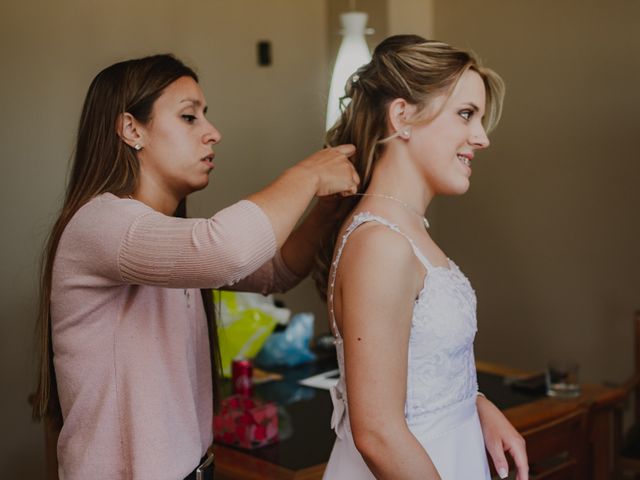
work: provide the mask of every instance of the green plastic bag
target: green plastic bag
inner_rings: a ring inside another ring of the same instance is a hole
[[[231,376],[231,363],[234,358],[251,358],[255,357],[278,323],[286,323],[291,315],[289,310],[275,307],[270,297],[266,297],[259,294],[213,290],[214,305],[219,306],[218,330],[219,344],[223,374],[226,378]]]

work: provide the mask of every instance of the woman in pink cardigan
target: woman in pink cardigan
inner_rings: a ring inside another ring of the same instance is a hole
[[[206,118],[207,106],[195,73],[171,55],[159,55],[114,64],[98,74],[89,88],[81,115],[74,160],[62,210],[52,230],[44,255],[39,323],[41,364],[34,415],[55,422],[60,429],[57,451],[59,477],[65,479],[171,479],[196,478],[196,468],[205,460],[212,441],[212,418],[220,366],[211,298],[198,290],[225,287],[265,293],[290,289],[309,272],[321,240],[331,231],[337,200],[319,200],[299,228],[293,229],[312,199],[356,192],[359,179],[347,157],[355,152],[351,144],[322,150],[285,171],[273,184],[206,219],[182,219],[186,195],[206,187],[215,164],[213,148],[222,136]]]

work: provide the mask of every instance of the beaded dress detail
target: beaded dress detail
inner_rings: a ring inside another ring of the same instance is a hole
[[[386,226],[406,238],[417,258],[427,271],[422,288],[414,304],[408,350],[408,364],[405,415],[409,428],[425,448],[443,479],[490,479],[475,403],[477,391],[477,379],[473,349],[473,342],[477,328],[476,319],[476,297],[469,281],[453,261],[448,260],[449,268],[433,266],[420,251],[412,239],[386,218],[364,212],[355,215],[342,236],[331,267],[328,292],[329,319],[336,346],[340,376],[338,384],[330,390],[334,408],[331,425],[338,437],[324,478],[374,478],[354,446],[349,423],[345,377],[343,340],[336,326],[333,304],[336,273],[343,250],[350,235],[361,225],[368,222],[375,222]],[[468,465],[468,453],[464,454],[465,460],[461,462],[459,447],[471,450],[472,461]]]

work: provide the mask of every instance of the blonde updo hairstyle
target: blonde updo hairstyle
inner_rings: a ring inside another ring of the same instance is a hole
[[[417,107],[415,116],[409,120],[408,125],[428,122],[440,113],[429,108],[435,98],[444,95],[449,96],[466,70],[476,71],[483,80],[486,91],[486,103],[483,124],[487,132],[491,131],[500,119],[504,94],[504,83],[496,73],[482,66],[473,53],[455,48],[443,42],[428,40],[416,35],[396,35],[386,39],[377,46],[369,63],[361,67],[347,82],[341,104],[342,114],[326,135],[326,145],[354,144],[357,150],[351,160],[360,176],[359,194],[368,188],[373,169],[385,148],[385,139],[391,134],[387,120],[387,107],[394,100],[400,98]],[[334,235],[325,244],[318,255],[314,275],[319,292],[325,299],[329,269],[335,244],[335,238],[344,218],[336,223]],[[361,197],[354,197],[351,201],[354,206]]]

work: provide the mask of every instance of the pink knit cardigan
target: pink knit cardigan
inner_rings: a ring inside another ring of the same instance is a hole
[[[61,479],[182,479],[194,468],[212,441],[212,384],[207,326],[199,289],[233,285],[237,289],[266,292],[286,290],[300,281],[286,267],[276,250],[275,236],[268,218],[256,204],[245,200],[228,207],[209,219],[182,219],[166,216],[135,200],[125,199],[106,193],[91,200],[76,213],[64,231],[55,257],[51,306],[54,363],[64,422],[58,444],[59,475]]]

